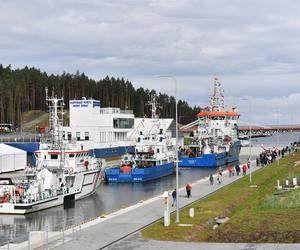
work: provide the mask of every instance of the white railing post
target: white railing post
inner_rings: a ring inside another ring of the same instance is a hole
[[[46,249],[48,249],[48,226],[46,226]]]
[[[30,239],[31,241],[30,236],[30,231],[28,234],[28,250],[31,250],[31,244]]]

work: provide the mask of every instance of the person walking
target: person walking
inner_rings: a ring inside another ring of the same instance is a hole
[[[218,183],[221,184],[222,180],[222,172],[219,172],[217,178]]]
[[[186,186],[187,197],[189,198],[191,195],[192,186],[188,183]]]
[[[212,174],[211,173],[209,177],[210,183],[210,185],[213,185],[214,179]]]
[[[229,178],[230,176],[231,178],[233,171],[233,167],[230,165],[228,165]]]
[[[236,175],[239,176],[240,172],[240,168],[239,165],[236,165],[235,167],[236,171]]]
[[[243,175],[246,175],[247,167],[245,163],[242,168],[243,170]]]
[[[176,202],[176,198],[177,194],[176,187],[172,193],[173,202],[172,203],[172,208]]]

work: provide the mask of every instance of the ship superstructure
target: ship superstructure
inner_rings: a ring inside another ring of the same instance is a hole
[[[133,152],[135,141],[127,136],[134,128],[134,115],[132,110],[122,110],[119,108],[110,107],[102,108],[100,100],[88,99],[83,97],[81,100],[70,100],[69,104],[70,112],[70,125],[63,127],[63,138],[69,141],[76,141],[81,144],[86,148],[93,150],[93,154],[98,158],[107,158],[124,155],[128,152]]]

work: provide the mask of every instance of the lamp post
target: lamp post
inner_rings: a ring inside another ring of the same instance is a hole
[[[249,124],[249,140],[250,140],[249,144],[250,148],[249,153],[249,164],[250,162],[249,168],[249,172],[250,184],[252,184],[252,171],[251,167],[252,155],[252,125],[250,121]],[[249,102],[249,112],[251,116],[251,110],[252,106],[251,103],[251,99],[249,98],[243,98],[240,100],[245,100]]]
[[[175,154],[176,160],[175,159],[176,166],[176,223],[179,223],[179,200],[178,202],[179,194],[178,196],[179,190],[179,184],[178,165],[178,126],[178,113],[177,94],[177,83],[176,79],[172,76],[166,75],[161,75],[160,78],[168,78],[172,80],[173,80],[174,84],[175,94],[175,113],[176,119],[175,117],[176,133],[176,146],[175,144],[176,152],[176,156]]]
[[[277,164],[279,167],[279,153],[278,155],[279,149],[279,109],[277,109],[276,119],[277,127]]]

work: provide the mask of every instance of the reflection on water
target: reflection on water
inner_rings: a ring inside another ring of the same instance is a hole
[[[70,208],[65,209],[61,206],[56,207],[24,216],[20,215],[0,215],[0,245],[6,243],[9,238],[13,241],[23,241],[26,237],[28,231],[34,231],[45,230],[47,226],[49,230],[58,230],[71,225],[99,216],[104,213],[108,213],[133,204],[146,199],[162,194],[164,191],[174,189],[176,182],[176,178],[174,173],[173,175],[145,183],[111,184],[102,183],[95,194],[87,198],[75,202],[75,206]],[[276,145],[278,140],[281,146],[289,145],[292,142],[300,140],[300,132],[296,133],[286,133],[264,138],[255,138],[252,145],[257,146],[264,145],[268,147]],[[179,176],[179,186],[183,186],[187,183],[196,181],[207,176],[216,170],[212,169],[180,169]],[[241,161],[245,162],[248,156],[241,156]],[[14,239],[19,238],[19,240]]]
[[[89,197],[75,202],[75,206],[65,209],[61,206],[33,213],[25,216],[19,215],[0,215],[0,243],[4,244],[9,238],[12,240],[23,236],[22,240],[14,240],[17,241],[23,241],[26,236],[28,231],[33,231],[46,230],[46,226],[50,230],[59,230],[65,227],[80,223],[81,221],[91,219],[104,213],[108,213],[139,202],[140,201],[162,194],[164,191],[173,189],[176,184],[176,177],[174,173],[173,175],[145,183],[133,183],[111,184],[102,183],[97,190],[97,192]],[[179,170],[179,185],[182,186],[189,182],[193,182],[207,176],[216,170],[212,169],[202,169],[200,170]]]

